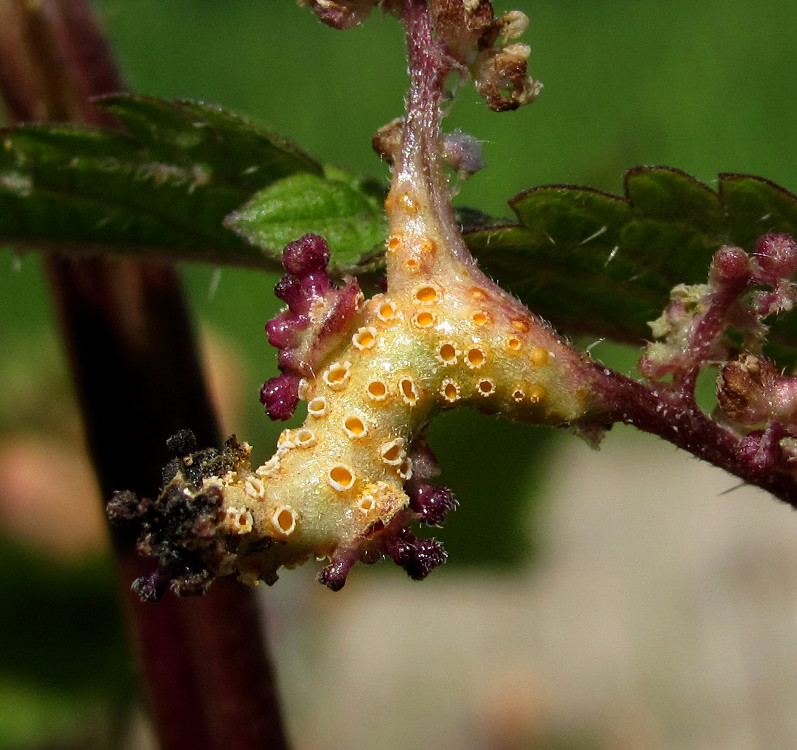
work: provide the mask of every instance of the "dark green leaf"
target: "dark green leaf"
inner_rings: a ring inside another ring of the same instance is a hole
[[[668,302],[670,289],[678,283],[704,283],[713,252],[723,244],[734,244],[752,252],[757,238],[765,232],[776,231],[797,235],[797,196],[763,179],[745,175],[721,174],[717,191],[676,169],[640,166],[627,172],[623,198],[573,186],[544,186],[521,193],[509,202],[521,223],[490,227],[478,227],[466,232],[466,241],[486,272],[565,332],[590,334],[634,342],[652,337],[647,322],[656,318]],[[797,361],[797,318],[787,315],[774,323],[770,340],[776,355]]]
[[[104,99],[102,105],[117,117],[124,132],[95,131],[62,125],[31,125],[4,131],[0,162],[0,244],[74,252],[114,252],[277,268],[276,253],[266,255],[222,227],[223,217],[265,187],[294,174],[322,175],[321,166],[289,144],[241,117],[207,105],[190,102],[171,103],[147,97],[117,96]]]
[[[385,231],[381,187],[338,170],[325,169],[292,146],[241,117],[207,105],[190,102],[173,103],[145,97],[120,96],[103,99],[103,106],[120,120],[121,132],[95,131],[67,126],[27,126],[4,131],[0,162],[0,244],[72,252],[112,252],[277,269],[282,245],[310,231],[326,236],[333,250],[332,268],[337,273],[369,271],[379,267]],[[526,191],[510,201],[519,223],[487,227],[484,215],[459,210],[460,219],[471,227],[465,238],[486,271],[563,330],[637,341],[651,336],[646,322],[658,317],[674,284],[703,282],[713,251],[728,242],[752,250],[757,236],[770,230],[797,234],[797,197],[764,179],[743,175],[721,175],[717,191],[678,170],[643,166],[627,172],[624,197],[571,186],[545,186]],[[781,353],[797,360],[797,321],[788,316],[775,324],[771,340]]]

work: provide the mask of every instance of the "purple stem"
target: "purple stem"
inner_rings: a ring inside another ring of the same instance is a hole
[[[740,453],[740,438],[733,432],[705,415],[695,403],[693,394],[639,382],[603,366],[593,365],[593,391],[603,396],[606,407],[607,422],[621,422],[656,435],[706,461],[726,470],[747,482],[768,491],[787,504],[797,508],[797,484],[790,475],[771,471],[763,475]]]
[[[730,309],[736,303],[751,281],[748,256],[741,248],[725,246],[714,254],[709,275],[713,288],[709,296],[708,309],[696,324],[689,341],[689,349],[690,367],[684,372],[677,371],[673,373],[673,385],[678,386],[685,399],[694,403],[694,392],[698,375],[701,369],[711,357],[712,351],[727,329]]]
[[[705,460],[725,469],[746,481],[769,491],[785,502],[797,508],[797,483],[786,474],[771,472],[763,476],[739,452],[739,437],[704,414],[694,400],[694,388],[697,371],[721,331],[728,309],[747,282],[743,269],[738,269],[739,278],[727,280],[712,300],[712,308],[699,324],[690,341],[695,367],[683,375],[675,374],[673,386],[649,386],[597,365],[588,367],[587,376],[592,380],[594,393],[604,401],[605,409],[596,419],[631,424],[644,431],[653,433]],[[475,262],[462,241],[454,219],[446,178],[442,168],[439,140],[442,95],[445,79],[453,68],[442,45],[435,39],[426,0],[404,0],[403,17],[406,29],[410,76],[410,91],[400,159],[396,165],[396,180],[400,181],[403,175],[417,187],[422,182],[426,187],[431,208],[440,221],[450,248],[466,267],[475,268]],[[788,252],[773,253],[777,260]]]

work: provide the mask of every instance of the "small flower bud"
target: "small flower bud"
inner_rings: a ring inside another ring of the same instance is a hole
[[[441,543],[434,539],[418,539],[404,526],[385,538],[385,551],[394,561],[398,565],[403,568],[413,580],[423,580],[433,569],[446,561],[447,556]]]
[[[300,277],[314,272],[325,271],[330,259],[330,249],[325,239],[315,234],[306,234],[298,240],[287,244],[283,251],[282,262],[285,269],[288,273]]]
[[[334,558],[331,563],[321,570],[318,576],[318,581],[333,591],[339,591],[345,585],[348,575],[356,560],[356,556],[350,552],[346,554],[339,555]]]
[[[773,437],[770,430],[757,430],[749,434],[740,441],[736,449],[737,458],[751,469],[758,475],[763,475],[773,470],[784,456],[777,437],[783,434],[782,430],[777,431],[777,435]]]
[[[386,536],[384,544],[385,553],[398,565],[404,567],[409,564],[413,556],[414,546],[419,540],[405,527],[397,528],[392,534]]]
[[[435,539],[423,539],[418,541],[414,549],[414,554],[409,565],[403,566],[410,577],[414,580],[421,580],[427,577],[432,570],[444,563],[447,559],[447,555],[441,543]]]
[[[298,277],[291,274],[285,274],[278,282],[275,286],[274,291],[275,296],[287,304],[291,311],[298,314],[305,313],[309,307],[309,302],[306,297],[302,288],[301,281]]]
[[[784,234],[768,233],[759,238],[755,251],[755,258],[758,262],[759,270],[756,276],[756,280],[766,283],[773,283],[779,280],[791,278],[797,270],[797,243],[790,235]]]
[[[307,318],[303,316],[297,315],[288,309],[266,323],[265,328],[269,343],[276,348],[281,349],[291,346],[295,343],[298,332],[302,329],[307,327],[309,322]]]
[[[299,387],[300,379],[297,375],[282,374],[265,382],[260,391],[260,401],[265,405],[268,416],[274,420],[284,421],[289,419],[297,408],[299,400]]]
[[[448,488],[426,484],[420,484],[407,489],[410,500],[410,508],[421,514],[423,522],[429,525],[438,525],[442,523],[448,513],[456,507],[457,503],[452,492]]]
[[[468,178],[485,167],[485,162],[480,141],[474,137],[456,129],[451,133],[444,135],[442,140],[443,152],[443,158],[447,165],[454,169],[460,177]]]
[[[733,246],[723,246],[715,252],[712,260],[710,272],[710,279],[720,281],[739,280],[749,276],[750,272],[750,258],[742,248]]]

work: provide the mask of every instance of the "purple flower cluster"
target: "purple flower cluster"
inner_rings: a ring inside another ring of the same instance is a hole
[[[286,273],[276,285],[274,294],[288,306],[265,325],[269,343],[279,350],[279,367],[283,374],[270,379],[261,388],[260,399],[271,419],[284,421],[290,418],[298,405],[301,379],[311,375],[315,365],[339,340],[340,334],[348,329],[348,324],[357,312],[363,297],[355,279],[347,279],[343,287],[337,288],[330,280],[327,270],[331,251],[323,238],[314,234],[308,234],[288,244],[283,251],[283,263]]]
[[[736,450],[737,459],[757,476],[763,476],[775,469],[792,473],[797,451],[797,377],[782,374],[773,360],[750,351],[766,331],[763,321],[765,317],[791,310],[797,301],[793,277],[797,269],[797,243],[790,235],[771,233],[760,236],[752,257],[739,248],[723,248],[715,254],[709,282],[716,287],[715,295],[724,293],[729,301],[726,305],[725,322],[745,334],[749,348],[723,366],[717,381],[717,395],[720,407],[727,418],[750,431],[739,443]],[[756,289],[746,298],[738,299],[742,292],[753,286],[764,287]],[[717,332],[717,336],[724,335],[724,327]]]
[[[422,539],[415,536],[405,526],[398,526],[393,533],[386,534],[384,540],[384,551],[398,565],[404,569],[412,580],[423,580],[433,569],[446,561],[447,554],[438,540],[431,538]]]
[[[418,482],[406,487],[410,498],[410,508],[419,514],[422,522],[431,526],[440,526],[448,513],[456,507],[457,503],[452,491],[445,487]]]
[[[330,563],[319,573],[318,580],[332,590],[337,591],[343,588],[351,568],[358,560],[367,564],[373,563],[387,555],[414,580],[423,580],[433,569],[446,561],[447,555],[441,543],[434,538],[418,538],[408,528],[414,520],[427,525],[440,525],[448,513],[456,507],[457,503],[451,490],[444,487],[414,481],[405,486],[410,499],[409,510],[397,514],[386,527],[381,525],[374,529],[371,537],[364,540],[359,547],[337,552]]]
[[[797,302],[797,295],[792,277],[797,269],[797,243],[790,235],[770,233],[760,237],[752,256],[739,247],[723,245],[713,256],[707,285],[689,287],[682,285],[674,289],[671,301],[661,318],[652,325],[664,331],[665,342],[651,345],[639,363],[640,372],[652,380],[660,380],[666,375],[672,375],[673,386],[685,384],[691,389],[698,370],[708,363],[727,360],[730,356],[725,339],[726,332],[731,328],[741,335],[744,349],[755,349],[766,332],[763,318],[790,310]]]

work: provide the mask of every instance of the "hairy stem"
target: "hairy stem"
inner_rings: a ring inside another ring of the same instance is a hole
[[[700,410],[694,397],[696,378],[714,340],[721,335],[725,314],[745,286],[742,280],[715,293],[711,310],[694,331],[692,344],[694,363],[687,371],[674,373],[672,385],[658,387],[635,381],[584,359],[577,365],[592,381],[595,398],[594,409],[582,422],[589,429],[590,424],[624,422],[657,435],[696,456],[727,470],[745,481],[767,490],[783,501],[797,507],[797,485],[791,477],[777,472],[762,474],[738,457],[740,436],[707,416]],[[428,206],[452,256],[472,273],[481,276],[472,257],[464,244],[454,218],[447,179],[441,164],[440,142],[441,106],[445,81],[455,67],[444,46],[435,36],[426,0],[405,0],[403,10],[409,60],[410,86],[401,155],[395,169],[392,193],[395,201],[409,187]],[[491,284],[510,306],[523,307],[499,288]],[[388,276],[395,278],[401,270],[388,258]],[[536,326],[543,323],[530,314]]]
[[[411,187],[418,195],[419,201],[428,207],[436,220],[437,226],[445,238],[445,245],[459,262],[470,268],[476,268],[475,261],[465,245],[454,215],[449,184],[442,165],[440,139],[442,111],[441,107],[446,79],[454,68],[453,62],[446,54],[442,44],[434,37],[427,0],[405,0],[403,11],[407,48],[410,82],[400,158],[394,168],[392,191],[395,195]]]
[[[747,463],[741,460],[738,454],[740,439],[737,434],[706,415],[698,406],[691,391],[675,391],[666,386],[660,387],[639,382],[607,368],[595,365],[596,388],[606,400],[608,421],[633,425],[639,429],[656,435],[700,458],[737,476],[746,482],[769,492],[782,501],[797,509],[797,484],[791,476],[775,472],[762,475]]]

